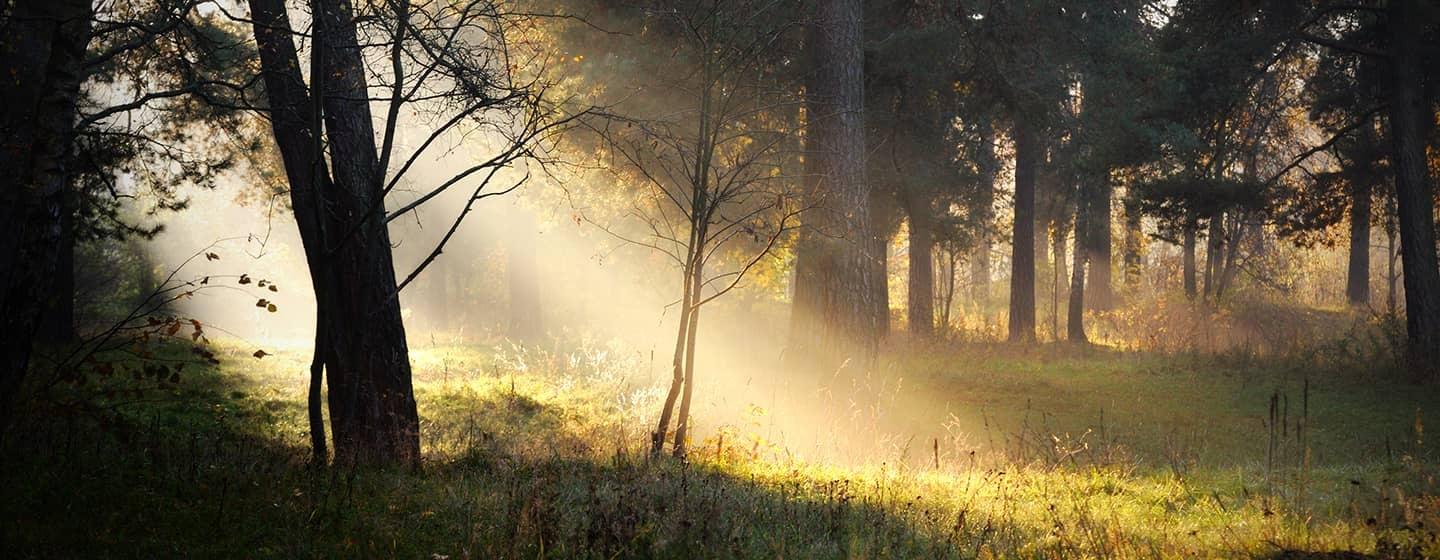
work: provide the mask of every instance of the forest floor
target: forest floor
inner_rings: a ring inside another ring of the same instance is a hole
[[[1141,557],[1396,558],[1440,556],[1437,456],[1424,439],[1424,427],[1440,409],[1438,392],[1363,372],[1319,369],[1314,359],[1143,353],[1054,345],[1020,348],[995,343],[890,350],[874,383],[823,376],[795,382],[816,390],[752,389],[767,396],[706,421],[713,404],[698,406],[701,428],[687,462],[644,459],[656,387],[631,379],[630,365],[601,351],[526,352],[483,346],[425,346],[412,350],[426,459],[421,471],[308,469],[303,396],[305,355],[283,352],[256,360],[245,347],[221,345],[219,366],[187,367],[180,382],[133,394],[129,374],[62,391],[83,398],[36,408],[0,453],[0,539],[8,557],[63,557],[732,558],[1137,558]]]

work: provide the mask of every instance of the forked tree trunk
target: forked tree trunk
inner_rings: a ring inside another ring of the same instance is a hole
[[[1417,0],[1391,0],[1388,11],[1389,28],[1392,35],[1391,72],[1392,81],[1389,94],[1390,132],[1395,156],[1392,163],[1396,178],[1397,208],[1404,276],[1405,304],[1410,361],[1417,375],[1431,377],[1440,367],[1440,268],[1437,264],[1433,188],[1426,158],[1426,137],[1435,120],[1424,92],[1424,68],[1421,56],[1421,22],[1426,20]]]
[[[317,138],[316,106],[300,76],[298,58],[283,0],[250,0],[250,4],[275,136],[291,187],[291,198],[317,300],[317,339],[312,374],[323,367],[329,387],[328,400],[336,461],[417,465],[420,457],[418,420],[388,234],[383,215],[368,215],[372,208],[384,211],[378,201],[384,176],[378,166],[360,49],[357,44],[352,9],[346,0],[319,0],[316,33],[320,38],[322,107],[333,174],[328,171]]]
[[[1017,118],[1014,130],[1015,154],[1015,186],[1014,219],[1012,227],[1012,248],[1009,310],[1008,339],[1013,342],[1035,341],[1035,253],[1034,240],[1036,167],[1042,148],[1031,125],[1022,118]]]
[[[1370,269],[1371,185],[1363,182],[1355,182],[1351,187],[1349,254],[1347,272],[1347,298],[1350,305],[1360,307],[1368,306],[1370,297]]]

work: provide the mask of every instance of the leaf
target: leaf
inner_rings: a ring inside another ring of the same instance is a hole
[[[205,255],[207,261],[213,261],[221,259],[218,254],[211,252],[207,252]]]
[[[242,274],[237,282],[242,285],[251,283],[251,280],[248,274]]]
[[[255,305],[256,307],[265,308],[270,304],[265,298],[260,298]]]
[[[255,358],[259,359],[263,358],[269,354],[262,349],[256,351],[252,354]]]
[[[276,312],[278,308],[275,304],[271,303],[267,304],[267,310],[272,313]]]
[[[268,286],[268,289],[272,292],[278,292],[278,287],[274,284],[273,283]]]
[[[206,285],[209,283],[210,277],[206,276],[201,280],[200,284],[202,285]]]

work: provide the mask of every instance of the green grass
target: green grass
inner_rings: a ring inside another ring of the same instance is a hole
[[[753,403],[730,400],[734,414],[703,417],[690,463],[645,461],[641,448],[655,412],[655,389],[619,354],[584,348],[562,353],[524,352],[481,346],[428,346],[413,353],[426,459],[422,472],[306,468],[303,356],[285,353],[256,360],[239,347],[224,349],[220,367],[188,369],[180,383],[125,397],[89,386],[59,391],[57,403],[78,397],[83,406],[39,406],[5,443],[0,461],[0,539],[9,557],[790,558],[1027,558],[1276,557],[1420,557],[1439,554],[1435,459],[1422,429],[1440,406],[1440,396],[1428,388],[1378,381],[1351,366],[1322,368],[1315,360],[1122,353],[1095,347],[972,345],[926,349],[895,348],[873,377],[793,376],[731,391],[761,395]],[[1268,425],[1270,399],[1289,404],[1283,427]],[[98,385],[128,388],[137,382],[119,375]]]

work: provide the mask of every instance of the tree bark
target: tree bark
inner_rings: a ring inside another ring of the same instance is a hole
[[[978,302],[987,301],[990,296],[991,254],[995,234],[994,213],[995,185],[998,163],[994,150],[994,139],[988,126],[979,141],[977,163],[980,173],[978,188],[979,192],[975,203],[979,234],[971,263],[971,285],[972,297]]]
[[[1434,118],[1425,95],[1423,78],[1425,70],[1421,58],[1421,22],[1425,19],[1416,0],[1393,0],[1389,6],[1389,28],[1392,35],[1391,72],[1392,83],[1389,94],[1390,123],[1394,154],[1398,218],[1401,246],[1409,354],[1411,363],[1419,375],[1430,375],[1440,369],[1440,268],[1437,264],[1433,190],[1426,157],[1426,139]]]
[[[1183,226],[1182,255],[1182,267],[1183,285],[1187,299],[1194,300],[1197,296],[1197,273],[1196,250],[1198,225],[1194,220],[1190,220]]]
[[[1221,212],[1210,218],[1206,243],[1206,256],[1202,299],[1208,300],[1215,294],[1218,284],[1220,269],[1223,262],[1222,252],[1224,247],[1224,213]]]
[[[33,337],[44,309],[49,282],[57,264],[63,224],[66,165],[75,131],[76,104],[83,75],[83,61],[90,36],[92,3],[79,0],[18,0],[9,6],[0,35],[0,70],[5,76],[6,87],[0,89],[0,165],[9,179],[0,192],[0,285],[0,333],[0,400],[0,434],[14,417],[15,400],[29,366]]]
[[[848,357],[860,357],[864,363],[875,354],[880,328],[874,312],[876,285],[884,279],[876,277],[872,244],[869,188],[865,178],[864,98],[861,5],[859,0],[816,2],[814,20],[806,39],[813,67],[807,85],[806,173],[810,180],[807,206],[813,208],[796,250],[796,287],[792,311],[791,346],[794,354],[829,361],[842,361]]]
[[[1062,297],[1062,287],[1068,280],[1067,266],[1066,261],[1067,249],[1066,245],[1070,237],[1067,232],[1063,221],[1057,220],[1050,236],[1052,268],[1051,321],[1051,334],[1055,340],[1059,340],[1061,336],[1060,326],[1059,302]],[[1068,287],[1063,291],[1068,294]]]
[[[1351,306],[1362,307],[1368,306],[1370,297],[1370,257],[1371,187],[1368,183],[1357,181],[1351,184],[1349,257],[1347,271],[1347,299]]]
[[[919,201],[913,201],[906,206],[909,214],[908,245],[908,308],[907,312],[909,333],[919,338],[927,338],[933,335],[935,318],[934,301],[934,290],[933,251],[934,239],[930,204]]]
[[[1035,254],[1034,239],[1036,166],[1042,149],[1030,124],[1018,118],[1014,128],[1015,156],[1015,189],[1014,220],[1012,226],[1012,247],[1008,335],[1010,342],[1035,341]]]
[[[1083,323],[1085,307],[1086,277],[1087,264],[1094,253],[1085,248],[1090,245],[1085,238],[1088,233],[1093,235],[1096,231],[1092,225],[1100,200],[1092,200],[1093,195],[1083,184],[1078,191],[1076,206],[1074,231],[1076,248],[1073,255],[1073,260],[1067,319],[1067,341],[1074,343],[1082,343],[1087,341]]]
[[[1089,230],[1085,244],[1088,249],[1087,259],[1089,282],[1086,304],[1092,310],[1108,310],[1113,304],[1112,271],[1113,264],[1112,219],[1111,209],[1114,187],[1106,174],[1100,174],[1095,178],[1099,183],[1092,190],[1094,198],[1089,205],[1087,220]]]
[[[360,49],[357,44],[351,6],[344,0],[318,0],[317,34],[324,38],[318,51],[323,61],[320,99],[333,174],[327,173],[317,137],[319,128],[310,96],[300,76],[298,58],[283,0],[250,0],[276,142],[291,186],[291,198],[317,299],[317,344],[315,365],[324,365],[336,461],[346,462],[419,464],[418,420],[387,228],[379,216],[366,217],[382,190],[383,172],[378,166]],[[342,232],[353,232],[344,239],[331,238]]]
[[[75,306],[75,252],[76,246],[73,201],[72,193],[67,192],[64,198],[69,199],[62,203],[60,239],[57,245],[57,256],[54,273],[51,280],[48,307],[42,322],[42,328],[39,334],[47,342],[55,344],[68,344],[77,341]]]
[[[1123,282],[1128,288],[1133,289],[1139,285],[1142,279],[1144,260],[1144,234],[1142,230],[1142,218],[1138,199],[1132,194],[1127,194],[1124,202],[1125,220],[1125,230],[1123,254],[1124,275]]]

